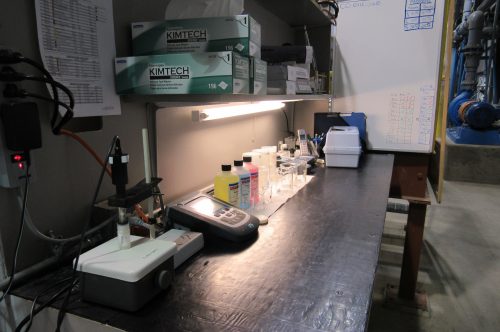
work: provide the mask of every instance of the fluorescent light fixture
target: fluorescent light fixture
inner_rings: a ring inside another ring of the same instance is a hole
[[[245,104],[224,106],[221,107],[207,108],[200,111],[192,111],[192,117],[193,121],[206,121],[220,119],[230,117],[239,116],[258,113],[280,109],[286,105],[282,102],[278,101],[260,101],[262,102],[249,103]]]

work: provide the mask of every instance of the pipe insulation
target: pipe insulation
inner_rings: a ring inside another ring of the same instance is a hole
[[[474,90],[477,84],[477,70],[483,50],[481,41],[483,36],[484,18],[484,13],[481,11],[475,11],[468,17],[468,39],[467,44],[462,51],[465,55],[465,73],[463,81],[461,83],[461,88],[464,90]]]
[[[483,12],[490,9],[490,7],[494,4],[496,0],[484,0],[477,8],[478,11],[483,11]]]
[[[474,2],[473,0],[465,0],[464,3],[462,11],[462,17],[461,22],[455,29],[453,38],[455,42],[459,43],[463,38],[466,35],[468,28],[467,22],[468,18],[471,13]]]

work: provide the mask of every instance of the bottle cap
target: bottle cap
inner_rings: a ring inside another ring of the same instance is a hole
[[[243,161],[246,162],[252,162],[252,157],[250,156],[243,156]]]
[[[226,164],[222,164],[224,165],[221,165],[221,170],[224,171],[231,171],[231,165]]]
[[[264,149],[270,153],[276,153],[277,151],[277,146],[263,146],[260,148]]]
[[[234,166],[243,166],[243,160],[234,160]]]

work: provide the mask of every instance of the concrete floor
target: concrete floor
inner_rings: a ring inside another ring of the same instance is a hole
[[[374,291],[370,322],[368,331],[500,331],[500,185],[490,185],[459,182],[445,182],[444,193],[442,204],[433,203],[428,209],[419,276],[419,288],[425,290],[428,295],[430,311],[410,311],[385,301],[384,290],[386,284],[397,284],[399,279],[404,237],[405,215],[388,213]]]

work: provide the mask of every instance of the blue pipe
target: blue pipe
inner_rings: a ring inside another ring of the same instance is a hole
[[[462,121],[460,118],[459,113],[459,109],[462,104],[470,99],[473,93],[471,90],[464,90],[466,91],[462,91],[450,102],[448,110],[448,118],[451,123],[456,126],[458,126],[462,125]]]
[[[458,81],[457,84],[455,91],[460,91],[461,89],[461,84],[464,78],[465,70],[465,56],[463,52],[463,50],[467,43],[467,38],[465,37],[460,46],[459,51],[459,60],[457,68]]]
[[[461,82],[463,81],[464,77],[465,70],[464,65],[464,56],[462,52],[459,57],[459,62],[457,70],[458,78],[458,82],[455,91],[460,91],[461,89]]]
[[[497,92],[497,83],[496,66],[496,62],[497,61],[493,60],[493,74],[492,72],[493,78],[492,82],[493,86],[493,96],[492,100],[491,100],[493,104],[496,104],[498,99]]]
[[[451,64],[450,69],[451,67],[450,78],[449,97],[450,101],[453,97],[455,89],[456,76],[457,68],[457,48],[453,46],[452,51],[452,55]]]
[[[465,121],[471,128],[480,130],[490,128],[492,124],[496,121],[497,114],[497,110],[490,104],[485,102],[476,102],[466,107],[463,116]]]

